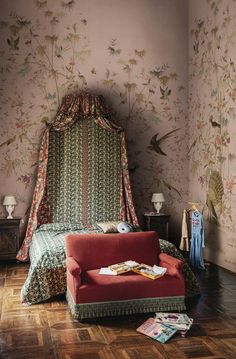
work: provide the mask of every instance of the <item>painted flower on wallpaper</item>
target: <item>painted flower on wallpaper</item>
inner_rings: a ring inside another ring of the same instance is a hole
[[[84,88],[86,84],[85,76],[80,72],[79,64],[87,59],[90,54],[88,43],[82,30],[80,34],[77,23],[66,25],[65,31],[58,36],[57,27],[66,15],[66,11],[71,10],[75,3],[74,1],[62,2],[58,4],[61,9],[53,10],[53,1],[36,1],[35,4],[39,12],[39,18],[27,19],[14,13],[10,14],[8,19],[1,21],[0,26],[1,36],[8,47],[2,51],[0,103],[2,107],[8,109],[4,115],[6,119],[12,113],[8,121],[3,121],[3,141],[0,145],[1,154],[4,159],[1,163],[1,170],[8,174],[15,173],[18,181],[27,186],[34,180],[35,170],[37,163],[39,140],[42,131],[46,124],[51,121],[65,93]],[[11,77],[17,77],[19,82],[23,83],[26,88],[28,83],[35,86],[35,91],[27,99],[23,97],[21,88],[15,88],[13,92],[8,94],[4,87]],[[88,21],[81,17],[80,27],[85,27]],[[25,156],[21,156],[20,148],[24,148]]]
[[[146,49],[134,49],[130,55],[123,54],[122,48],[116,39],[112,39],[108,47],[109,54],[119,67],[115,71],[106,70],[106,78],[103,83],[115,97],[119,97],[123,116],[120,120],[128,135],[128,144],[131,149],[129,152],[130,162],[133,163],[139,161],[139,168],[135,167],[135,171],[131,173],[135,190],[140,201],[140,208],[144,203],[149,204],[152,191],[162,188],[170,194],[170,203],[174,202],[174,197],[181,198],[186,192],[179,180],[180,173],[183,172],[183,163],[186,158],[185,156],[176,159],[174,165],[175,171],[169,161],[162,164],[162,160],[159,156],[165,156],[169,157],[174,152],[180,152],[181,143],[185,135],[186,127],[186,115],[183,110],[182,101],[176,96],[184,90],[184,87],[178,84],[178,75],[171,71],[167,63],[150,69],[144,66],[144,62],[147,51]],[[141,152],[136,140],[141,140],[140,136],[145,137],[149,139],[146,147]],[[120,85],[117,74],[118,71],[123,74],[124,82]],[[164,124],[165,133],[152,133],[159,127],[163,127]],[[157,173],[156,169],[163,165],[166,170]],[[144,162],[142,158],[144,153],[146,158]],[[179,126],[184,126],[181,132]],[[170,143],[172,147],[170,152]]]
[[[197,176],[202,188],[206,193],[206,203],[208,207],[210,218],[217,220],[219,224],[234,228],[232,208],[231,204],[233,200],[232,196],[235,192],[236,175],[235,170],[235,156],[231,156],[235,151],[236,141],[232,140],[232,129],[236,119],[234,106],[236,97],[235,92],[236,65],[231,52],[236,43],[236,16],[229,1],[221,1],[205,0],[208,4],[208,15],[201,19],[196,19],[195,26],[191,31],[192,49],[190,83],[190,117],[196,118],[195,127],[190,130],[194,133],[195,139],[189,150],[192,176]],[[195,80],[198,84],[198,92],[196,91]],[[204,177],[204,182],[199,180]]]
[[[92,51],[87,33],[90,24],[88,19],[78,11],[79,3],[72,0],[55,2],[51,0],[35,0],[34,5],[37,9],[37,17],[27,18],[19,14],[12,14],[0,24],[0,34],[6,46],[2,51],[0,98],[0,105],[6,110],[3,133],[4,138],[0,145],[0,149],[2,157],[1,170],[8,175],[13,174],[18,182],[25,188],[31,188],[34,182],[40,138],[45,127],[52,120],[64,94],[76,91],[86,90],[89,84],[89,75],[93,76],[94,81],[102,92],[108,93],[112,104],[115,103],[116,114],[121,124],[127,131],[130,166],[130,170],[140,209],[148,203],[152,192],[157,189],[168,191],[167,199],[171,204],[172,210],[178,212],[178,208],[174,204],[174,199],[186,194],[186,188],[182,188],[182,182],[178,180],[183,172],[183,145],[186,134],[186,114],[183,108],[183,96],[185,89],[178,81],[178,75],[165,63],[149,68],[145,64],[147,49],[139,48],[137,43],[128,55],[122,48],[122,43],[113,37],[104,51],[104,57],[110,59],[101,79],[101,71],[95,64],[85,71],[83,65],[88,61]],[[16,87],[12,93],[4,91],[5,82],[15,78],[26,87],[33,84],[33,90],[25,98],[20,87]],[[75,8],[79,15],[76,21],[71,21],[71,15]],[[138,144],[144,138],[147,143]]]

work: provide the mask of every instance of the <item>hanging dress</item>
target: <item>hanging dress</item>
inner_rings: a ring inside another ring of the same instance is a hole
[[[191,217],[191,235],[190,254],[189,261],[192,266],[201,269],[205,269],[204,262],[202,254],[202,248],[205,247],[204,240],[204,229],[203,218],[202,213],[196,210],[192,212]]]
[[[189,213],[184,209],[183,213],[182,224],[182,228],[181,239],[179,247],[179,249],[183,251],[188,251],[189,253],[189,240],[191,236],[191,234],[190,236],[191,231],[189,227]]]

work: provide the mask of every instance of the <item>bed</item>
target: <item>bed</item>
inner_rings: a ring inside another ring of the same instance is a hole
[[[64,238],[67,233],[103,233],[101,229],[95,224],[92,226],[87,227],[82,224],[63,224],[55,223],[53,224],[43,225],[34,232],[30,249],[30,256],[31,264],[27,279],[22,289],[21,294],[23,302],[28,305],[38,303],[60,294],[64,294],[66,290],[65,242]],[[186,295],[187,297],[199,294],[199,287],[195,276],[186,262],[185,262],[183,270],[186,281]],[[160,243],[161,251],[169,254],[184,261],[184,259],[181,254],[174,245],[165,240],[160,239]]]
[[[111,121],[111,112],[105,105],[102,97],[89,94],[72,94],[65,97],[53,123],[45,129],[39,154],[39,162],[36,182],[25,239],[16,258],[21,261],[30,261],[29,273],[21,292],[22,301],[26,304],[35,304],[66,292],[65,244],[64,239],[67,233],[100,233],[101,229],[96,223],[114,221],[127,221],[136,229],[139,225],[134,209],[129,176],[124,131]],[[195,276],[186,262],[184,268],[187,291],[186,295],[191,296],[199,293],[199,288]],[[173,244],[160,239],[161,250],[178,258],[183,259],[180,253]]]

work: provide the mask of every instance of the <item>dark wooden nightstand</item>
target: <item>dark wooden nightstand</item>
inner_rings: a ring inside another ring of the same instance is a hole
[[[15,258],[20,246],[20,226],[21,218],[15,218],[11,219],[0,219],[0,260],[16,259]]]
[[[162,214],[158,214],[154,212],[148,212],[143,215],[144,217],[144,229],[147,231],[155,231],[157,232],[160,239],[170,240],[169,239],[168,231],[169,229],[169,223],[170,215]]]

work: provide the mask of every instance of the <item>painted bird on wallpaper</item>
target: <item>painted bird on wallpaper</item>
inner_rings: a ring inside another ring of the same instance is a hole
[[[171,89],[167,88],[169,87],[163,88],[160,86],[160,89],[161,95],[160,99],[165,100],[169,98],[167,97],[169,97],[171,93]]]
[[[148,150],[149,149],[156,152],[156,153],[166,156],[168,155],[164,152],[163,151],[160,146],[161,146],[161,144],[175,132],[181,129],[179,128],[177,128],[167,133],[158,139],[159,133],[157,133],[152,137],[150,142],[150,146],[148,146]]]
[[[75,0],[70,0],[68,1],[62,1],[61,3],[64,8],[71,9],[75,3]]]
[[[10,38],[7,39],[7,42],[11,50],[19,50],[19,46],[18,48],[20,38],[19,37],[15,38],[14,39],[11,35]]]
[[[209,120],[212,126],[212,127],[216,127],[221,128],[221,125],[217,122],[213,120],[213,116],[210,116]]]
[[[208,189],[207,194],[206,203],[209,211],[210,219],[214,219],[213,220],[216,224],[218,220],[217,212],[216,214],[215,206],[218,205],[222,204],[222,198],[224,194],[224,190],[223,183],[221,175],[218,171],[212,171],[210,177],[208,185]]]
[[[0,148],[6,145],[7,146],[8,146],[15,141],[16,137],[16,134],[15,136],[0,144]]]

